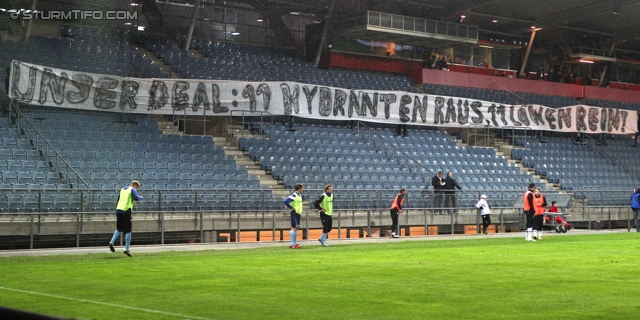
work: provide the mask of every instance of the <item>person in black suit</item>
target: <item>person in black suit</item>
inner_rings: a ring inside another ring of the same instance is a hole
[[[431,183],[434,189],[434,196],[433,207],[436,208],[436,213],[440,213],[439,207],[440,208],[441,208],[443,203],[443,191],[445,184],[442,171],[439,171],[438,174],[433,177]]]
[[[452,176],[452,173],[448,171],[447,176],[444,180],[443,191],[444,189],[444,208],[456,208],[456,193],[455,189],[462,190],[462,189],[457,182]],[[450,209],[455,213],[455,209]]]

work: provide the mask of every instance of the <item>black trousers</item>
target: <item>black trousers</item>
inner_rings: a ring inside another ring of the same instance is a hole
[[[487,215],[482,215],[482,220],[483,232],[485,232],[490,224],[491,224],[490,214],[485,214]]]
[[[320,211],[320,217],[323,227],[323,233],[327,233],[328,234],[332,229],[332,216],[330,215],[325,214],[324,212]]]
[[[392,232],[394,233],[398,233],[398,216],[399,216],[397,208],[394,208],[390,210],[390,212],[392,220]]]
[[[443,195],[442,191],[435,191],[434,194],[434,200],[433,207],[436,208],[435,212],[437,213],[441,212],[441,210],[437,210],[443,207],[444,193]]]
[[[444,196],[444,203],[443,207],[448,208],[456,208],[456,194],[454,193],[445,193]]]
[[[530,211],[524,211],[526,220],[526,228],[533,228],[534,224],[534,211],[532,210],[528,210]]]
[[[534,224],[533,228],[538,231],[542,231],[543,229],[544,215],[542,214],[538,215],[535,215],[534,218]]]

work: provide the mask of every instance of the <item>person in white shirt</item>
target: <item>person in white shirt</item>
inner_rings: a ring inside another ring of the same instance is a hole
[[[490,213],[490,209],[489,205],[486,200],[487,196],[483,194],[480,199],[476,205],[477,209],[481,209],[480,213],[482,218],[483,230],[483,234],[488,234],[487,231],[488,226],[491,224]]]

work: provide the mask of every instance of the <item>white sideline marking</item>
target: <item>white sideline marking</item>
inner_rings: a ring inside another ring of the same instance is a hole
[[[73,301],[89,303],[127,309],[146,312],[179,317],[189,319],[214,320],[214,319],[192,316],[150,309],[134,307],[103,302],[90,300],[67,297],[44,293],[22,290],[10,288],[0,286],[0,289],[4,290],[11,291],[28,294],[37,295],[54,298],[60,299],[64,299]]]

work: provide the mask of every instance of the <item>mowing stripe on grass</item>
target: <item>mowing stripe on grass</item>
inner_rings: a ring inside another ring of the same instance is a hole
[[[123,308],[133,310],[159,314],[179,317],[184,318],[206,320],[215,320],[215,319],[192,316],[150,309],[134,307],[116,304],[90,300],[84,299],[80,299],[50,294],[17,289],[4,287],[0,286],[0,290],[12,291],[26,294],[37,295],[54,298],[60,299],[64,299],[79,302],[89,303],[108,306],[113,307]]]

